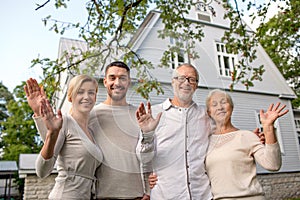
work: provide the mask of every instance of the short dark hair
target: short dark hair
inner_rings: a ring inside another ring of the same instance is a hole
[[[114,62],[113,62],[107,65],[105,71],[105,77],[107,74],[107,72],[110,67],[118,67],[126,69],[126,70],[130,76],[130,69],[124,62],[120,61],[116,61]]]

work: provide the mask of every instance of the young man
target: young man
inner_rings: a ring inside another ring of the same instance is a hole
[[[103,82],[107,92],[107,96],[106,100],[98,105],[96,105],[91,114],[90,127],[97,132],[95,132],[95,138],[97,143],[102,149],[104,158],[102,164],[95,173],[98,180],[97,189],[97,199],[141,199],[145,200],[149,198],[149,196],[145,195],[142,181],[139,161],[136,155],[136,146],[140,130],[135,119],[135,112],[137,108],[127,103],[126,98],[126,94],[130,84],[130,70],[128,66],[122,62],[113,62],[106,67],[105,76]]]

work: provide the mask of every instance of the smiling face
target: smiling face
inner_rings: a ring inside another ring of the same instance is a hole
[[[75,95],[74,96],[73,100],[72,98],[73,111],[76,110],[80,112],[90,112],[94,106],[96,101],[96,98],[97,88],[93,82],[89,81],[86,81],[82,83],[82,84]]]
[[[95,83],[91,81],[84,81],[78,89],[76,93],[72,96],[72,101],[71,99],[72,105],[72,113],[78,113],[78,112],[82,113],[86,113],[88,114],[93,108],[96,102],[97,89],[97,85],[95,85]]]
[[[95,104],[96,100],[96,96],[98,89],[98,84],[97,80],[87,75],[81,74],[83,75],[78,75],[72,78],[69,84],[67,93],[68,101],[72,103],[72,113],[77,111],[82,112],[90,112],[93,107]]]
[[[174,94],[174,99],[180,102],[186,102],[184,103],[192,102],[193,95],[197,87],[197,82],[195,83],[190,83],[187,78],[193,78],[197,80],[198,80],[197,74],[194,68],[191,67],[187,65],[182,65],[184,66],[178,67],[176,73],[176,77],[184,77],[186,78],[184,82],[181,82],[177,79],[173,77],[172,83]]]
[[[124,68],[119,67],[115,66],[112,66],[107,70],[106,75],[103,81],[104,85],[106,88],[108,96],[106,102],[106,103],[111,104],[126,104],[126,94],[128,89],[130,85],[130,81],[129,72]]]
[[[222,124],[222,125],[230,123],[231,119],[231,116],[233,111],[233,107],[232,102],[229,96],[224,92],[219,92],[217,91],[209,95],[207,103],[207,108],[209,116],[214,120],[216,124]]]

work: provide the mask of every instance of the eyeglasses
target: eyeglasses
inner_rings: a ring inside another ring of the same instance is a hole
[[[177,80],[178,80],[178,82],[182,83],[186,81],[187,79],[190,84],[194,84],[198,82],[198,80],[196,78],[192,77],[179,76],[177,77],[172,77]]]

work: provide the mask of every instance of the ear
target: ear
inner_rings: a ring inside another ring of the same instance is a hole
[[[207,113],[209,116],[210,117],[211,117],[211,113],[210,110],[207,109]]]
[[[107,81],[105,77],[103,80],[104,87],[105,86],[106,88]]]
[[[198,87],[198,83],[194,84],[191,86],[194,88],[195,92]]]
[[[172,83],[171,81],[172,88],[174,85],[174,78],[172,78]]]

